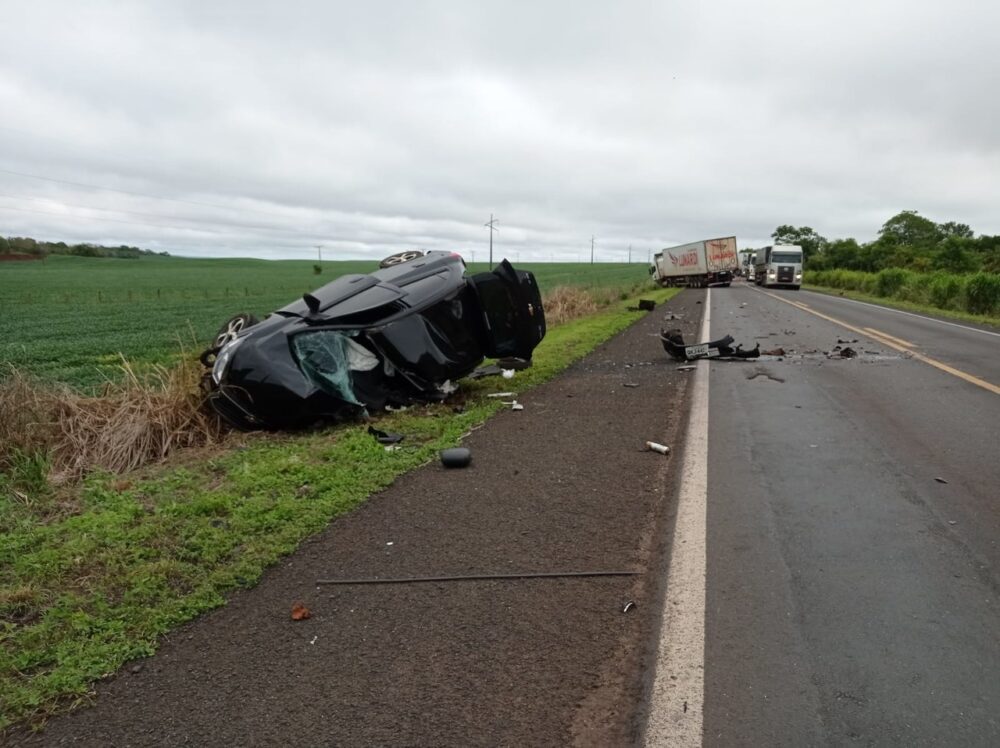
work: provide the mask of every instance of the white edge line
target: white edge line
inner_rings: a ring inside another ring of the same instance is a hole
[[[701,359],[693,376],[692,399],[684,446],[675,523],[654,676],[644,744],[651,747],[701,746],[703,741],[704,713],[706,558],[709,380],[710,360]],[[698,342],[710,340],[710,289],[706,294],[703,319]]]

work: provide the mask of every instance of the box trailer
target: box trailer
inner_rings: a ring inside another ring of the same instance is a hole
[[[683,285],[697,287],[716,285],[729,286],[739,265],[739,260],[735,237],[724,237],[670,247],[662,250],[654,255],[649,272],[660,286],[674,286]]]

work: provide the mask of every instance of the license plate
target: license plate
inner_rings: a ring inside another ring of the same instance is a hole
[[[705,344],[698,345],[686,346],[685,351],[686,358],[690,360],[701,357],[705,357],[711,355],[709,345]]]

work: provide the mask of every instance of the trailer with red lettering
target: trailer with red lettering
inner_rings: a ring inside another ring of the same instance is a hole
[[[664,249],[654,255],[649,271],[655,281],[661,286],[682,286],[703,287],[711,285],[730,286],[735,271],[740,266],[735,237],[724,237],[680,245]]]

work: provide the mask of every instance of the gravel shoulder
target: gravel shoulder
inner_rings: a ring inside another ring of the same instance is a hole
[[[701,315],[700,292],[684,291],[545,385],[517,396],[525,410],[501,413],[464,441],[474,454],[470,468],[450,471],[432,463],[407,475],[314,538],[266,574],[257,588],[235,594],[227,605],[168,635],[156,656],[129,665],[98,687],[94,705],[50,721],[42,733],[8,735],[14,745],[455,745],[627,745],[638,741],[656,637],[664,553],[672,510],[674,457],[644,450],[646,439],[676,446],[685,411],[686,374],[665,356],[656,335],[661,326],[678,327],[693,341]],[[317,587],[318,579],[590,570],[636,570],[637,576]],[[303,602],[313,614],[308,620],[291,621],[290,612],[295,602]],[[516,389],[517,379],[496,381],[498,388]],[[683,319],[664,322],[671,310]]]

